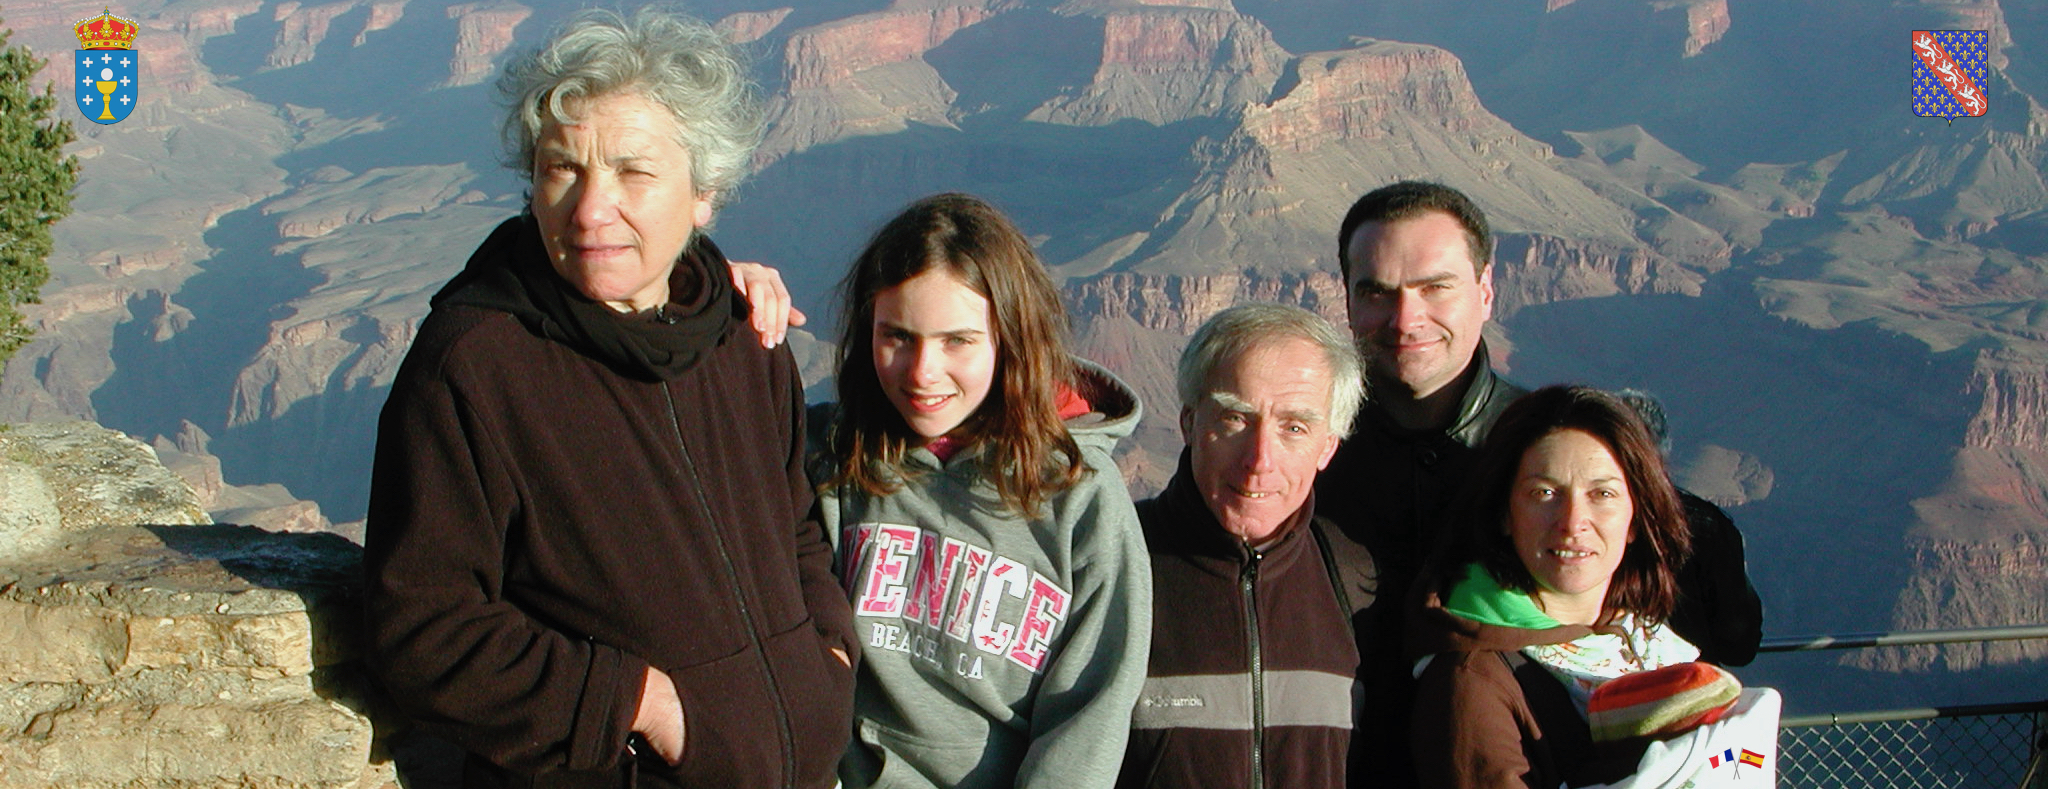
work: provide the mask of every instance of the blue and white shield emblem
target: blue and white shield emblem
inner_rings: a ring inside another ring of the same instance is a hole
[[[139,53],[132,49],[81,49],[74,51],[74,85],[76,102],[83,116],[99,124],[113,124],[127,118],[136,106],[138,98]]]

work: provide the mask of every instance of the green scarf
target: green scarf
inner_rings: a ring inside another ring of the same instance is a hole
[[[1628,673],[1696,660],[1699,651],[1660,623],[1646,621],[1626,612],[1609,624],[1621,633],[1592,633],[1567,643],[1528,646],[1520,650],[1532,660],[1544,666],[1566,687],[1582,714],[1591,690],[1606,680]],[[1466,566],[1464,577],[1453,587],[1444,606],[1450,613],[1479,623],[1542,631],[1563,626],[1539,608],[1532,595],[1504,588],[1477,563]]]
[[[1543,630],[1561,627],[1560,623],[1540,609],[1531,595],[1503,587],[1478,563],[1466,565],[1464,577],[1452,588],[1444,608],[1456,616],[1485,624],[1533,630]]]

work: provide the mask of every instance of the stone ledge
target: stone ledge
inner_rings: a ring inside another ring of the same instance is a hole
[[[14,495],[0,491],[0,523],[32,520],[46,529],[83,530],[109,525],[158,524],[200,525],[212,523],[189,486],[165,468],[150,447],[124,435],[89,422],[47,422],[0,426],[0,465],[8,468],[5,476],[24,490],[36,487],[25,483],[24,473],[40,479],[54,506],[55,522],[40,500],[16,501]],[[13,534],[9,545],[0,545],[0,556],[41,549],[62,539],[49,531]]]
[[[360,548],[334,534],[281,533],[209,522],[189,486],[162,466],[148,446],[88,422],[0,426],[0,550],[0,789],[199,789],[393,789],[399,777],[384,744],[396,726],[358,667]]]

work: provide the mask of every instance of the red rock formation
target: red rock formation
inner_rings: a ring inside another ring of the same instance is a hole
[[[1990,66],[2004,70],[2010,63],[2003,50],[2013,43],[2010,27],[2006,23],[2000,0],[1918,0],[1900,4],[1915,6],[1914,11],[1931,16],[1932,20],[1921,25],[1918,29],[1951,30],[1990,30]]]
[[[242,0],[242,1],[188,9],[180,16],[167,10],[164,16],[167,21],[172,21],[175,29],[182,34],[200,39],[232,33],[239,18],[261,11],[263,0]]]
[[[1216,58],[1235,14],[1125,13],[1108,16],[1105,20],[1105,38],[1102,61],[1103,65],[1129,65],[1150,69],[1169,69],[1197,63],[1206,65]]]
[[[1596,242],[1577,241],[1544,235],[1504,234],[1498,237],[1495,253],[1495,318],[1504,319],[1522,307],[1573,299],[1628,294],[1667,294],[1700,295],[1703,277],[1668,260],[1643,247],[1616,247]]]
[[[1277,150],[1303,152],[1338,141],[1383,138],[1391,133],[1390,118],[1398,114],[1418,116],[1447,133],[1464,134],[1483,127],[1507,127],[1483,109],[1459,60],[1447,51],[1429,46],[1377,41],[1357,49],[1305,55],[1296,64],[1299,82],[1284,96],[1268,105],[1248,108],[1243,129],[1264,145]]]
[[[1973,541],[1926,541],[1913,546],[1914,575],[1901,595],[1892,623],[1896,630],[1917,630],[2026,625],[2048,621],[2048,599],[2040,591],[2048,586],[2048,538],[2033,534],[1988,543]],[[1849,656],[1842,663],[1868,669],[1898,672],[1924,672],[1942,668],[1955,673],[1989,666],[2048,660],[2048,640],[2012,641],[1887,648]]]
[[[149,115],[143,110],[174,94],[189,94],[214,83],[192,54],[191,42],[232,28],[235,20],[262,7],[259,1],[249,1],[178,10],[158,16],[132,15],[142,26],[137,38],[138,50],[145,53],[140,68],[142,104],[131,118]],[[37,79],[67,84],[73,71],[68,56],[78,45],[71,26],[81,19],[96,16],[106,7],[101,2],[67,2],[42,4],[28,3],[4,6],[4,23],[14,31],[9,43],[28,46],[37,56],[48,60]],[[59,85],[59,98],[67,103],[68,89]]]
[[[762,12],[744,12],[732,14],[718,21],[714,26],[736,43],[745,44],[761,39],[777,28],[792,11],[789,6]]]
[[[266,68],[274,69],[294,66],[311,60],[320,44],[324,41],[335,18],[355,9],[360,4],[358,0],[344,0],[340,2],[308,6],[295,2],[285,2],[276,7],[273,18],[280,23],[273,50],[266,59]]]
[[[2039,349],[2007,349],[1980,352],[1964,395],[1980,399],[1979,409],[1969,422],[1962,449],[1950,463],[1949,476],[1936,494],[1912,502],[1917,521],[1908,540],[1913,552],[1911,576],[1893,608],[1894,629],[1943,629],[2048,623],[2048,600],[2039,591],[2048,587],[2048,368]],[[2048,643],[2033,641],[1920,647],[1881,651],[1855,661],[1856,665],[1888,671],[1927,671],[1941,664],[1949,671],[1967,671],[1978,667],[2048,659]]]
[[[1287,61],[1287,54],[1274,43],[1270,32],[1256,20],[1228,10],[1146,9],[1112,12],[1103,16],[1103,45],[1095,76],[1077,96],[1054,100],[1030,115],[1035,120],[1078,125],[1105,125],[1129,118],[1161,125],[1191,118],[1226,114],[1246,104],[1265,100]]]
[[[1709,46],[1719,41],[1728,31],[1732,24],[1726,0],[1682,0],[1675,5],[1682,8],[1686,19],[1685,27],[1684,56],[1691,57],[1700,54]]]
[[[513,44],[516,27],[532,14],[532,9],[520,4],[503,0],[460,4],[447,7],[447,17],[457,21],[458,36],[450,66],[450,74],[442,87],[455,87],[479,83],[489,79],[495,73],[494,58]]]
[[[1187,276],[1135,273],[1111,273],[1083,281],[1066,283],[1065,289],[1076,314],[1092,320],[1128,320],[1143,328],[1185,338],[1212,315],[1238,303],[1264,301],[1302,305],[1340,324],[1346,319],[1343,285],[1335,270],[1300,274],[1270,274],[1251,269],[1241,273],[1205,276]]]
[[[879,66],[915,60],[962,29],[985,20],[997,12],[973,4],[926,10],[881,12],[857,16],[809,28],[792,35],[784,51],[784,75],[790,91],[824,88],[840,84],[857,72]]]
[[[1968,394],[1982,399],[1979,410],[1971,420],[1964,440],[1967,446],[1989,449],[2012,448],[2035,451],[2048,451],[2048,373],[2039,357],[2014,351],[2002,350],[1989,352],[1980,356],[1975,373],[1966,390]],[[2048,514],[2048,505],[2040,510]],[[2041,490],[2033,493],[2039,498]]]
[[[362,31],[358,33],[353,42],[353,46],[361,46],[366,42],[369,34],[390,28],[402,19],[407,0],[378,0],[371,3],[369,16]]]
[[[225,422],[229,428],[278,419],[315,396],[333,393],[332,382],[341,381],[345,389],[365,388],[375,384],[388,384],[417,330],[417,318],[385,320],[369,314],[352,312],[293,323],[272,325],[269,338],[237,378]]]
[[[199,62],[190,40],[152,24],[145,26],[145,33],[158,32],[147,48],[147,55],[142,61],[139,75],[142,79],[141,107],[147,107],[155,101],[175,96],[190,95],[215,84],[211,76]]]

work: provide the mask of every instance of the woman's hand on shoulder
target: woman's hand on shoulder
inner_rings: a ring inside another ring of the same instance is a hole
[[[805,325],[807,317],[793,305],[793,300],[778,270],[759,263],[728,261],[735,288],[749,304],[752,326],[760,336],[764,348],[774,348],[786,339],[788,328]]]

